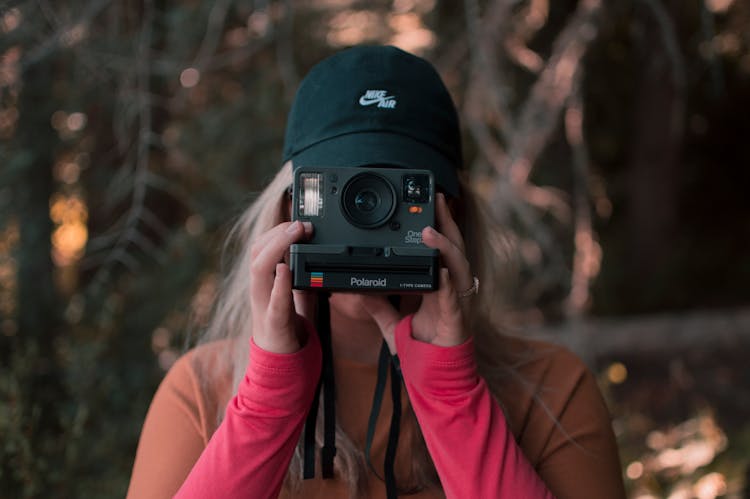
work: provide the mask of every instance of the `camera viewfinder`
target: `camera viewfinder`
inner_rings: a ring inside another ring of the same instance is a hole
[[[429,179],[429,175],[405,175],[403,178],[403,194],[404,200],[408,203],[424,203],[428,202],[430,198]]]

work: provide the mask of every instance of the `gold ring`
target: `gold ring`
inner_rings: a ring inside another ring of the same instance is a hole
[[[478,294],[479,290],[479,281],[478,277],[474,276],[473,277],[473,282],[472,286],[468,289],[460,293],[459,294],[459,298],[463,299],[473,295]]]

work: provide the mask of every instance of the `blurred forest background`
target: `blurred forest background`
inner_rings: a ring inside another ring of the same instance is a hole
[[[630,498],[749,498],[750,432],[750,373],[746,358],[750,341],[750,118],[750,3],[745,0],[372,0],[122,0],[0,0],[0,497],[119,497],[125,494],[140,427],[149,402],[165,371],[192,341],[209,311],[220,277],[221,242],[232,221],[278,169],[286,113],[298,81],[315,62],[341,48],[362,43],[393,44],[430,59],[441,72],[459,108],[465,135],[465,157],[474,186],[485,197],[495,220],[508,231],[518,272],[502,316],[520,334],[538,334],[569,345],[586,360],[599,378],[613,415]]]

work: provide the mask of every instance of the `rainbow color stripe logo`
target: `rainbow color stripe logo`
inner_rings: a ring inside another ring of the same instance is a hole
[[[323,272],[311,272],[310,281],[310,286],[313,287],[323,287]]]

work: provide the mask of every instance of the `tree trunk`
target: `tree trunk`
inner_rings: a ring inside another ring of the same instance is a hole
[[[63,493],[56,483],[63,477],[54,471],[64,466],[63,424],[60,417],[66,400],[64,383],[56,348],[61,329],[61,305],[54,281],[54,267],[51,257],[51,240],[52,226],[49,203],[55,187],[52,176],[52,166],[58,139],[50,120],[55,105],[52,97],[55,74],[52,61],[46,58],[30,68],[24,75],[24,85],[20,93],[17,138],[19,149],[31,155],[14,185],[14,213],[19,225],[19,241],[16,253],[18,287],[17,332],[12,342],[10,377],[19,391],[11,396],[11,403],[16,406],[17,416],[9,438],[19,444],[9,450],[17,471],[21,470],[22,476],[4,476],[3,490],[11,495],[37,495],[54,490]]]
[[[633,151],[630,165],[628,211],[628,275],[637,280],[630,282],[629,290],[642,294],[643,305],[649,306],[649,296],[643,294],[641,277],[646,276],[656,277],[663,276],[674,249],[678,211],[678,196],[680,184],[680,171],[679,164],[682,142],[684,106],[682,57],[677,44],[670,16],[657,0],[644,0],[636,10],[640,30],[635,36],[637,66],[642,68],[636,78],[635,93],[638,97],[635,105],[632,137]],[[651,286],[650,290],[659,296],[664,291]]]

